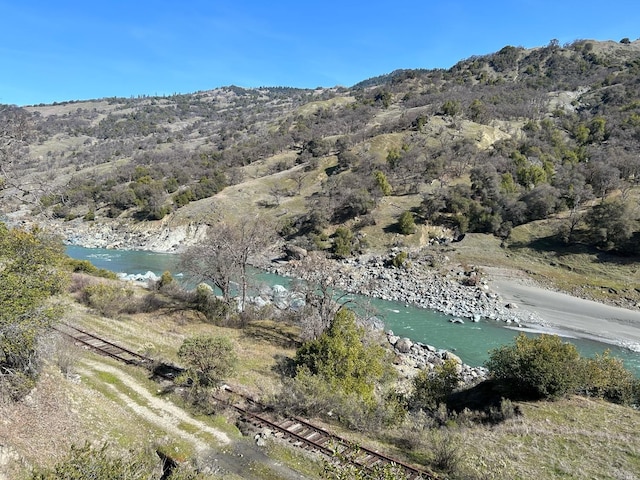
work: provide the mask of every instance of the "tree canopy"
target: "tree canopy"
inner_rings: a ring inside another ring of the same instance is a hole
[[[316,339],[309,341],[297,350],[295,361],[298,369],[305,369],[313,375],[317,375],[326,381],[331,389],[355,394],[365,402],[374,402],[374,386],[382,377],[385,371],[385,351],[381,346],[367,341],[364,329],[357,326],[355,314],[349,309],[341,308],[335,316],[329,328]]]

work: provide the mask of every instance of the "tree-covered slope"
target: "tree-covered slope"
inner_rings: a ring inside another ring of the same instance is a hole
[[[364,232],[374,242],[398,233],[394,223],[409,210],[419,226],[442,226],[453,232],[487,232],[507,239],[513,228],[537,220],[562,217],[556,232],[560,240],[631,254],[637,251],[637,184],[640,172],[640,41],[616,43],[581,40],[562,46],[555,41],[534,50],[508,46],[493,54],[465,59],[447,70],[401,70],[364,81],[352,87],[309,90],[274,88],[246,89],[231,86],[193,94],[164,97],[115,98],[18,108],[4,106],[0,113],[5,146],[2,150],[5,211],[17,207],[16,199],[30,202],[34,212],[65,219],[151,221],[167,218],[202,218],[202,212],[227,209],[226,199],[243,210],[273,212],[281,219],[281,233],[304,246],[331,245],[323,239],[341,225],[353,233]],[[353,234],[353,250],[364,246]]]

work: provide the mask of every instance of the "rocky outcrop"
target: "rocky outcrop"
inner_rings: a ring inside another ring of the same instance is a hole
[[[169,217],[165,220],[154,222],[135,223],[122,220],[115,220],[111,222],[89,222],[78,219],[67,222],[54,222],[49,226],[59,234],[63,236],[68,244],[92,248],[107,248],[129,250],[144,250],[158,252],[176,252],[185,247],[196,243],[206,237],[209,226],[205,223],[189,223],[173,224]]]

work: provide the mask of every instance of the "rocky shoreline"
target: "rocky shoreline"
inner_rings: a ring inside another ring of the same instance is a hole
[[[424,251],[411,254],[407,266],[396,267],[392,265],[393,258],[401,252],[397,249],[392,249],[387,255],[369,254],[350,259],[333,261],[337,273],[336,288],[351,293],[413,305],[452,316],[451,322],[463,323],[468,321],[475,322],[486,319],[519,325],[530,323],[543,324],[542,320],[534,314],[521,312],[514,303],[505,303],[498,294],[491,292],[487,281],[479,269],[465,270],[459,266],[446,264],[434,269],[432,256]],[[285,276],[295,276],[296,260],[261,266],[274,273]]]
[[[543,324],[542,320],[534,314],[519,311],[516,305],[504,302],[497,294],[490,292],[488,284],[479,270],[466,271],[457,265],[446,265],[434,270],[431,256],[423,251],[411,254],[409,267],[394,267],[391,260],[401,252],[393,248],[387,255],[374,254],[364,255],[351,259],[333,261],[337,279],[335,287],[349,293],[409,304],[443,313],[452,317],[450,321],[455,323],[478,322],[482,319],[488,319],[520,327],[529,324]],[[457,363],[461,381],[466,384],[474,384],[486,378],[489,372],[484,368],[466,365],[454,353],[436,347],[396,336],[392,331],[386,331],[386,337],[396,356],[395,367],[404,379],[408,380],[425,368],[433,369],[449,358]],[[295,276],[297,260],[260,265],[266,270],[284,276]]]
[[[394,266],[392,261],[401,251],[397,249],[392,249],[386,254],[368,254],[344,260],[332,260],[332,267],[337,275],[335,287],[346,292],[387,300],[396,301],[443,313],[450,316],[453,323],[476,322],[487,319],[520,326],[529,323],[542,324],[541,319],[518,310],[516,305],[503,302],[499,295],[490,291],[488,284],[480,270],[466,271],[459,266],[451,264],[445,256],[434,269],[432,253],[427,249],[410,254],[407,263],[400,267]],[[106,224],[73,221],[60,223],[56,228],[69,244],[92,248],[104,248],[153,251],[161,253],[175,253],[206,235],[207,225],[184,225],[177,229],[168,224],[151,226],[142,230],[140,226],[132,231],[129,225],[114,223]],[[389,331],[385,334],[396,356],[395,366],[403,377],[408,380],[425,367],[432,369],[440,365],[447,359],[453,359],[458,365],[463,383],[474,383],[487,377],[487,371],[482,367],[474,367],[464,364],[454,353],[405,338],[399,338]],[[283,276],[296,276],[296,259],[284,262],[261,261],[256,266]]]
[[[410,254],[406,266],[398,267],[391,265],[392,259],[401,252],[397,248],[385,254],[365,254],[354,258],[332,261],[338,278],[335,286],[344,291],[381,299],[401,302],[450,315],[459,321],[478,321],[482,318],[517,324],[531,323],[542,324],[541,319],[519,311],[516,305],[503,302],[497,294],[490,292],[487,282],[480,270],[466,271],[459,266],[447,264],[449,259],[443,258],[436,269],[433,265],[433,257],[426,249]],[[179,228],[168,225],[159,225],[131,230],[130,225],[92,223],[72,221],[60,223],[52,227],[64,237],[67,243],[90,248],[106,248],[132,250],[145,250],[163,253],[175,253],[206,235],[207,225],[183,225]],[[280,263],[260,262],[259,267],[284,276],[295,276],[295,260]]]

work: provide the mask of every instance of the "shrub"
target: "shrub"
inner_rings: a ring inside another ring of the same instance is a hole
[[[195,309],[202,313],[209,322],[214,322],[228,317],[229,305],[219,298],[214,295],[210,286],[204,283],[201,283],[196,287],[194,303]]]
[[[116,280],[117,276],[115,273],[108,270],[99,268],[92,264],[90,261],[86,260],[73,259],[69,258],[67,262],[71,269],[75,273],[85,273],[93,276]]]
[[[304,367],[308,369],[311,374],[321,376],[333,390],[353,393],[365,403],[374,401],[374,389],[376,382],[380,380],[385,372],[383,360],[385,353],[380,345],[366,345],[364,335],[364,329],[356,325],[355,313],[343,308],[335,316],[330,326],[320,337],[304,344],[296,353],[296,363],[300,368]]]
[[[166,271],[162,273],[161,277],[158,281],[157,284],[157,288],[160,289],[169,285],[173,283],[174,281],[173,277],[169,271]]]
[[[83,220],[86,221],[94,221],[95,219],[95,211],[92,209],[91,209],[84,215]]]
[[[416,227],[413,214],[409,211],[405,211],[399,218],[398,223],[398,228],[400,232],[404,235],[409,235],[415,233]]]
[[[339,227],[336,229],[333,249],[333,251],[336,257],[340,258],[344,258],[349,257],[352,253],[354,246],[354,235],[348,228],[344,227]]]
[[[422,370],[413,378],[413,390],[409,402],[411,409],[416,410],[422,409],[423,410],[435,411],[458,386],[460,382],[459,366],[453,359],[448,359],[441,365],[436,367],[432,370]]]
[[[462,459],[461,445],[458,439],[447,429],[441,430],[433,430],[431,434],[431,440],[432,444],[430,448],[433,455],[433,466],[439,470],[443,471],[453,476],[455,474],[459,472]]]
[[[83,292],[82,299],[83,303],[92,308],[102,315],[108,317],[114,317],[125,309],[132,298],[134,293],[131,289],[116,283],[104,283],[96,283],[86,286]]]
[[[408,265],[408,255],[405,251],[400,251],[397,255],[396,254],[392,260],[392,265],[397,268],[403,267],[407,267]]]
[[[186,375],[191,379],[193,390],[207,389],[219,385],[223,379],[233,374],[237,361],[234,347],[229,338],[225,337],[205,335],[186,339],[180,347],[177,354],[180,359],[185,363],[187,368]]]
[[[488,421],[492,423],[499,423],[517,417],[521,414],[520,408],[511,401],[510,399],[501,399],[499,407],[490,407],[488,415]]]
[[[571,344],[563,342],[558,336],[544,334],[535,338],[530,338],[521,333],[516,339],[514,345],[503,346],[490,352],[490,356],[487,365],[493,376],[504,384],[512,394],[548,398],[558,398],[575,391],[579,383],[579,369],[580,359],[577,349]]]
[[[36,227],[30,232],[17,229],[10,230],[0,223],[0,313],[0,398],[5,397],[15,400],[22,398],[34,385],[40,370],[38,346],[40,339],[48,330],[50,326],[62,316],[62,309],[49,304],[50,297],[63,292],[67,285],[68,275],[64,267],[65,257],[62,243],[46,235]]]
[[[359,431],[374,431],[399,421],[400,413],[397,404],[391,401],[379,401],[363,402],[361,397],[355,393],[337,389],[322,376],[314,375],[306,366],[298,367],[294,378],[284,378],[282,391],[273,400],[275,408],[293,415],[319,416],[339,422],[348,428]]]
[[[632,373],[625,369],[621,361],[610,356],[607,350],[603,355],[598,355],[594,358],[584,359],[583,364],[580,392],[586,395],[602,398],[617,403],[626,404],[630,404],[638,401],[637,394],[637,388],[639,381],[634,377]]]

